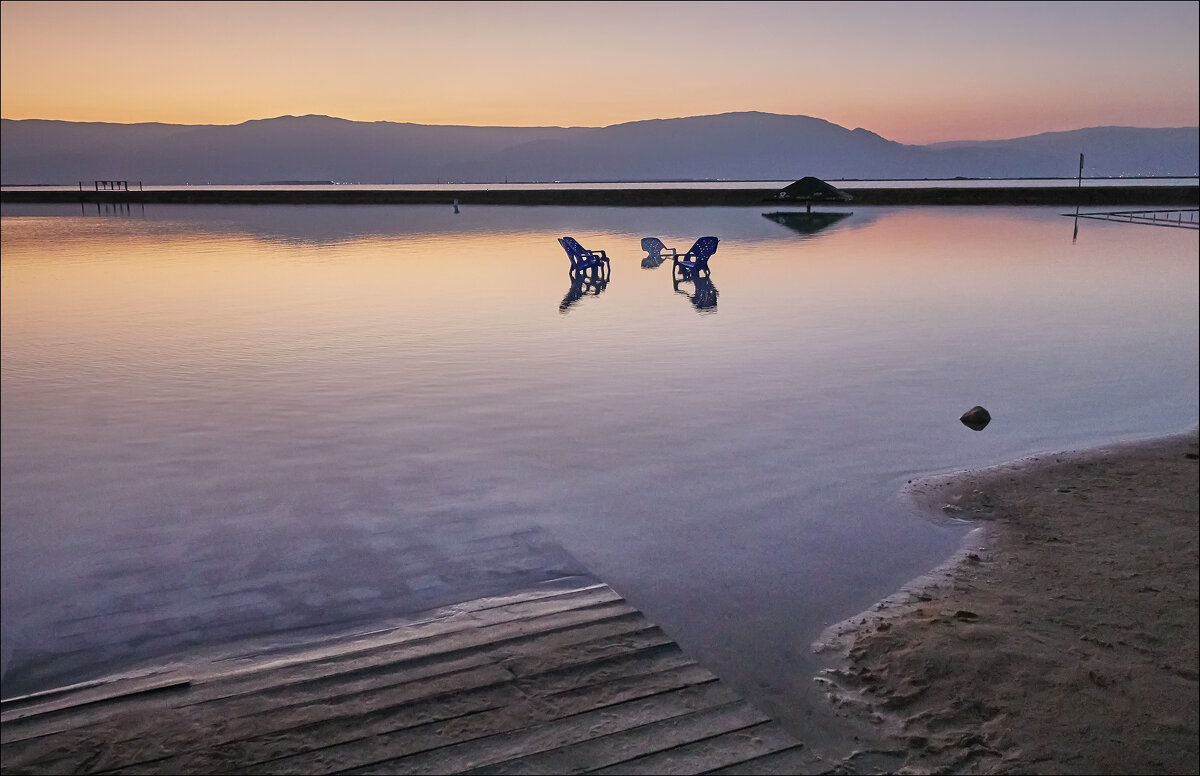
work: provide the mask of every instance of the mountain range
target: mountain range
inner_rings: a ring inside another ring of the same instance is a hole
[[[1085,155],[1085,177],[1196,176],[1200,167],[1200,134],[1197,127],[1161,128],[1097,127],[997,141],[964,141],[918,145],[901,144],[861,128],[851,130],[815,117],[741,112],[695,117],[639,121],[603,127],[478,127],[354,121],[318,115],[277,117],[229,125],[120,124],[45,120],[0,120],[0,183],[69,185],[97,179],[122,179],[153,185],[202,184],[259,184],[272,181],[327,181],[351,183],[461,183],[579,181],[793,180],[809,175],[830,180],[872,179],[1076,177],[1081,153]]]

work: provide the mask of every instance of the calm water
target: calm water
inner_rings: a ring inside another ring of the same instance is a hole
[[[4,696],[33,691],[225,640],[275,636],[315,626],[366,623],[462,590],[585,569],[616,588],[710,668],[797,729],[811,722],[812,643],[825,625],[857,613],[949,555],[968,529],[907,512],[895,496],[917,474],[991,464],[1036,452],[1180,431],[1198,423],[1197,234],[1183,230],[1083,221],[1078,228],[1056,208],[860,208],[830,224],[780,225],[753,208],[473,208],[358,206],[156,206],[104,218],[69,206],[9,206],[2,221],[2,534]],[[672,282],[671,264],[644,269],[639,239],[653,234],[682,249],[708,233],[722,238],[707,290]],[[612,256],[611,282],[598,293],[573,294],[557,237],[566,233]],[[966,430],[957,417],[979,403],[995,417],[983,432]],[[471,562],[467,545],[489,547],[489,561]]]

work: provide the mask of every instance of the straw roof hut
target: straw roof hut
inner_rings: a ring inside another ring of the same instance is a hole
[[[815,202],[847,202],[852,200],[852,196],[845,192],[815,177],[807,176],[793,183],[781,190],[773,198],[778,201],[789,201],[805,203],[811,211],[811,204]]]

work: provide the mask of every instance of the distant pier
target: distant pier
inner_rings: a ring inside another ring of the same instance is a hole
[[[108,192],[128,192],[132,191],[129,180],[93,180],[93,190],[97,192],[103,191]],[[83,193],[85,183],[84,181],[79,181],[79,191]],[[137,184],[137,191],[142,191],[142,184],[139,180]]]
[[[543,206],[671,207],[788,205],[786,201],[775,200],[776,189],[631,188],[551,189],[538,188],[402,190],[347,188],[329,189],[239,189],[189,188],[142,190],[128,188],[86,189],[81,186],[79,191],[56,189],[0,190],[0,203],[75,203],[210,204],[333,204],[448,205],[456,200],[462,206],[490,205]],[[1053,186],[940,187],[934,186],[918,188],[843,188],[858,206],[939,205],[1004,205],[1200,207],[1200,187],[1193,185],[1116,185],[1079,188],[1075,185]]]

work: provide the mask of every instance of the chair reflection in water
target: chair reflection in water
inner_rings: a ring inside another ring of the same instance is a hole
[[[662,264],[667,257],[663,254],[669,252],[669,256],[673,258],[678,257],[678,253],[677,249],[667,247],[658,237],[646,237],[641,240],[641,249],[647,253],[646,257],[642,259],[641,266],[648,269],[656,268]]]
[[[609,281],[607,277],[602,277],[594,270],[583,270],[571,273],[571,286],[559,306],[560,313],[565,313],[577,302],[585,296],[590,295],[597,296],[605,290]]]
[[[583,248],[573,237],[563,237],[558,240],[572,263],[568,273],[572,284],[559,306],[560,313],[566,313],[571,306],[587,295],[598,295],[604,291],[609,281],[610,273],[610,263],[605,251],[591,251]]]
[[[696,275],[690,278],[673,278],[673,284],[675,292],[686,296],[699,313],[706,314],[716,312],[717,300],[719,293],[709,275]],[[686,288],[681,288],[681,284],[688,284],[692,284],[692,290],[689,294]]]
[[[673,274],[677,272],[681,274],[683,279],[692,279],[701,275],[709,274],[709,259],[716,252],[719,238],[712,236],[706,236],[698,239],[686,254],[678,254],[674,257],[673,268]]]

